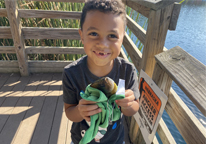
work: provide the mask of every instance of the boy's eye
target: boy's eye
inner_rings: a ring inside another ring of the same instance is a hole
[[[92,32],[88,34],[92,36],[96,36],[99,35],[95,32]]]
[[[110,33],[109,38],[117,38],[117,36],[113,34],[111,34]]]

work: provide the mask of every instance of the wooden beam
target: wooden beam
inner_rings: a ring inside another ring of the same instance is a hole
[[[206,115],[206,106],[205,108],[206,102],[206,96],[205,98],[206,90],[206,75],[205,70],[206,72],[206,66],[199,62],[198,60],[191,56],[186,52],[178,46],[177,46],[165,52],[160,54],[156,56],[156,59],[158,63],[167,73],[175,82],[190,99],[197,107],[203,114],[205,117]]]
[[[0,8],[0,17],[7,17],[7,13],[6,8]]]
[[[71,2],[82,3],[86,1],[87,0],[31,0],[34,1],[38,1],[51,2]]]
[[[129,61],[123,49],[124,48],[121,48],[120,55],[119,56],[123,58],[127,61]]]
[[[190,110],[182,100],[176,93],[172,88],[171,88],[170,92],[168,96],[168,101],[165,108],[166,111],[175,125],[182,136],[186,142],[187,143],[189,144],[200,143],[204,144],[205,142],[206,136],[206,132],[205,128]]]
[[[153,80],[162,91],[163,91],[167,96],[169,92],[172,84],[172,79],[168,76],[166,72],[162,70],[162,68],[156,63],[152,78]],[[162,143],[167,143],[174,144],[176,143],[174,139],[166,125],[162,119],[161,117],[161,119],[158,126],[157,131],[162,141]]]
[[[168,0],[170,1],[166,0],[127,0],[130,1],[135,2],[139,4],[140,5],[144,6],[148,8],[150,8],[154,10],[162,9],[168,6],[169,5],[173,4],[175,2],[179,2],[182,0]]]
[[[148,18],[149,16],[150,10],[151,9],[140,4],[136,1],[127,0],[125,3],[125,4],[133,9],[144,16]]]
[[[129,34],[125,33],[123,43],[124,46],[132,61],[138,71],[140,72],[141,69],[140,69],[142,58],[142,54],[131,39],[128,35]]]
[[[176,144],[175,140],[174,139],[167,126],[161,117],[159,124],[157,128],[157,132],[163,144]]]
[[[22,18],[44,18],[59,19],[80,19],[81,15],[82,12],[64,11],[60,11],[44,10],[34,10],[30,9],[26,10],[20,9],[19,12],[19,16]]]
[[[167,29],[171,30],[175,30],[176,28],[177,23],[178,19],[180,13],[181,5],[180,3],[174,3],[174,5],[171,18],[169,26],[169,28]]]
[[[20,73],[19,68],[14,68],[8,67],[10,68],[0,68],[0,72],[3,73],[19,73],[19,71]]]
[[[73,62],[74,61],[45,61],[47,60],[43,61],[37,61],[29,60],[28,63],[29,67],[32,68],[56,68],[54,67],[59,68],[63,68],[67,65]]]
[[[83,47],[53,47],[37,46],[26,46],[25,53],[28,54],[85,54],[84,49]]]
[[[0,38],[5,39],[12,39],[12,35],[11,32],[10,27],[4,26],[0,26]]]
[[[20,72],[22,76],[28,76],[29,74],[27,60],[27,58],[25,54],[25,45],[24,40],[22,36],[21,25],[20,19],[18,13],[18,8],[17,1],[15,0],[6,0],[5,3],[7,11],[7,13],[9,20],[12,36],[14,43],[15,48],[18,61],[19,65]]]
[[[127,15],[126,17],[127,19],[127,25],[128,27],[133,33],[141,42],[141,43],[145,44],[146,32],[146,30],[145,30],[131,18]]]
[[[30,73],[62,73],[64,69],[64,67],[59,68],[53,67],[55,68],[34,68],[30,67]]]
[[[6,53],[16,53],[15,48],[14,46],[0,46],[0,52],[1,54]]]
[[[80,37],[78,32],[78,28],[47,28],[33,27],[31,28],[27,27],[23,27],[22,29],[23,35],[25,39],[67,39],[76,40],[80,40]]]
[[[4,60],[0,60],[0,67],[3,68],[18,68],[18,61],[12,60],[13,61]],[[1,71],[0,70],[0,72],[1,72]]]
[[[159,53],[163,51],[164,46],[167,32],[170,21],[170,19],[173,7],[173,4],[163,9],[157,10],[158,11],[151,10],[150,15],[148,21],[148,25],[147,30],[145,43],[143,51],[141,68],[146,72],[148,76],[152,77],[152,75],[154,68],[155,64],[155,60],[154,56]]]
[[[28,61],[28,65],[31,73],[48,73],[55,72],[53,73],[59,72],[57,73],[62,72],[63,72],[64,67],[69,64],[73,62],[74,61],[30,61],[32,60]]]

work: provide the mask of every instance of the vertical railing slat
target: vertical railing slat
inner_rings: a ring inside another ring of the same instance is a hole
[[[29,75],[28,68],[27,58],[25,54],[25,46],[24,39],[22,35],[21,25],[20,18],[18,14],[18,7],[17,0],[5,0],[5,1],[7,12],[8,17],[10,25],[12,36],[14,43],[16,53],[18,61],[20,72],[22,76],[27,76]]]

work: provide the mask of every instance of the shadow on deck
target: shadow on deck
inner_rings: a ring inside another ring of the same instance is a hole
[[[0,143],[5,144],[13,143],[26,144],[44,144],[48,143],[50,144],[65,143],[70,144],[71,141],[70,136],[70,129],[71,123],[66,117],[63,111],[62,91],[61,74],[35,74],[28,77],[22,77],[18,74],[0,74]]]
[[[70,144],[71,140],[70,135],[70,130],[72,122],[67,119],[64,113],[63,107],[61,73],[34,74],[28,77],[22,77],[18,74],[0,74],[0,143],[3,144],[48,144]],[[128,143],[128,137],[124,140]]]

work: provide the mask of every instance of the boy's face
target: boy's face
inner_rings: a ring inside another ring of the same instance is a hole
[[[107,14],[97,11],[89,11],[86,15],[85,21],[83,25],[83,30],[79,30],[79,33],[81,37],[82,43],[84,44],[84,48],[85,52],[88,56],[88,61],[87,59],[88,66],[111,66],[113,63],[113,59],[114,59],[119,55],[124,35],[124,22],[121,16],[120,16],[113,14]]]

